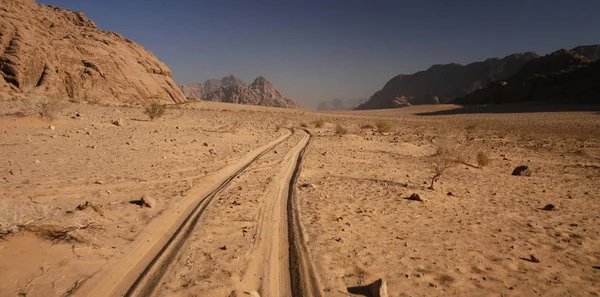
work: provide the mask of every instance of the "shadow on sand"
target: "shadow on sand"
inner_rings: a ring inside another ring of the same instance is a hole
[[[549,103],[517,103],[513,104],[487,105],[479,105],[475,106],[467,105],[454,109],[417,113],[415,115],[424,116],[454,115],[463,114],[491,114],[514,113],[524,113],[547,112],[596,112],[595,114],[600,115],[600,104],[578,105],[565,105]]]

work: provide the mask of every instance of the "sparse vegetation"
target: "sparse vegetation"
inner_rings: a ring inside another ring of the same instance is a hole
[[[8,235],[18,233],[23,228],[34,222],[38,221],[47,217],[49,213],[49,209],[41,206],[33,206],[29,204],[21,203],[4,203],[0,209],[0,239]]]
[[[146,107],[144,112],[150,119],[152,121],[163,116],[166,110],[166,105],[164,105],[156,103],[152,103]]]
[[[377,129],[378,133],[385,133],[391,131],[392,127],[392,126],[389,122],[383,121],[377,121],[375,124],[375,125]]]
[[[487,166],[490,162],[489,158],[485,152],[481,151],[480,150],[477,154],[477,162],[479,167],[482,168],[485,166]]]
[[[477,124],[475,123],[469,123],[465,128],[466,135],[466,139],[467,141],[471,139],[473,134],[473,133],[477,127]]]
[[[363,129],[374,129],[376,128],[373,124],[369,123],[368,123],[361,125],[360,128]]]
[[[321,118],[317,119],[314,123],[315,127],[317,128],[321,128],[323,127],[325,123],[324,119]]]
[[[348,133],[346,132],[348,132],[346,128],[339,124],[337,124],[335,130],[336,135],[343,135]]]
[[[454,153],[452,148],[446,144],[440,144],[437,148],[435,154],[431,158],[431,167],[434,173],[431,179],[431,183],[429,189],[434,190],[434,184],[439,178],[441,176],[450,168],[456,165],[456,162],[453,157]]]
[[[27,101],[25,106],[19,114],[25,116],[33,114],[39,114],[43,118],[50,120],[55,120],[61,110],[64,109],[64,104],[58,100],[54,99],[44,98],[36,98]]]

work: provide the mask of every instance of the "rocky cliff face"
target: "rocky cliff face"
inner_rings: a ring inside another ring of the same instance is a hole
[[[377,92],[365,103],[360,105],[357,109],[375,109],[400,107],[412,104],[431,104],[447,102],[457,97],[465,95],[473,91],[487,86],[493,81],[505,79],[513,75],[528,61],[539,56],[529,52],[507,56],[502,59],[493,58],[463,66],[458,64],[435,65],[426,70],[410,75],[398,75],[388,82],[381,90]]]
[[[139,103],[155,101],[184,102],[185,98],[171,77],[171,71],[150,52],[132,41],[116,33],[100,29],[82,13],[58,7],[38,4],[32,0],[1,0],[0,5],[0,96],[39,96],[62,99],[71,98],[81,100],[119,103],[124,102]]]
[[[497,82],[488,87],[454,100],[459,104],[470,104],[507,103],[533,101],[551,101],[563,103],[600,103],[600,61],[593,62],[578,52],[563,49],[547,55],[530,61],[517,73],[509,79]]]
[[[282,95],[270,82],[263,77],[256,78],[253,83],[247,86],[240,79],[233,76],[229,76],[220,80],[209,80],[203,84],[187,85],[182,85],[181,88],[188,97],[210,101],[224,102],[231,103],[276,107],[293,108],[300,108],[299,104],[295,101]]]

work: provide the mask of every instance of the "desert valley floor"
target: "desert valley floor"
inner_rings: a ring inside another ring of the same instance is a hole
[[[204,102],[170,105],[164,117],[149,122],[141,107],[120,107],[67,103],[52,122],[35,115],[19,116],[20,101],[0,101],[0,228],[0,296],[253,296],[255,290],[263,297],[289,296],[289,292],[303,291],[302,296],[354,296],[348,290],[384,278],[390,296],[600,296],[600,112],[574,108],[568,111],[510,112],[487,113],[451,105],[416,106],[392,110],[353,111],[328,113]],[[455,160],[429,190],[437,153],[442,149]],[[532,176],[512,176],[513,169],[521,164],[530,167]],[[301,272],[300,285],[289,279],[292,270]],[[488,156],[490,163],[478,167],[477,154]],[[386,122],[391,129],[380,133],[375,125]],[[414,192],[424,201],[408,200]]]

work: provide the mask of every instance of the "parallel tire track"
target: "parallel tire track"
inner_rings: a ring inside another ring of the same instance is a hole
[[[298,209],[294,197],[302,163],[302,159],[312,137],[308,131],[304,130],[305,136],[284,158],[282,167],[277,175],[279,179],[267,193],[267,200],[259,217],[257,239],[257,243],[251,256],[251,260],[238,288],[239,292],[259,291],[262,297],[292,296],[297,297],[314,297],[321,296],[321,291],[306,247]]]
[[[243,164],[232,173],[222,179],[207,193],[200,198],[192,209],[183,213],[183,220],[162,245],[157,246],[161,240],[154,234],[151,238],[156,244],[150,247],[145,246],[143,254],[136,253],[136,248],[126,257],[112,267],[97,274],[88,286],[76,292],[75,296],[150,296],[160,281],[166,270],[193,230],[201,216],[210,205],[216,195],[231,182],[234,178],[242,173],[257,160],[290,137],[294,133],[293,129],[291,132],[266,145],[258,152],[254,151],[245,157],[251,159]],[[159,234],[159,238],[168,234]],[[163,226],[162,230],[167,230]]]

